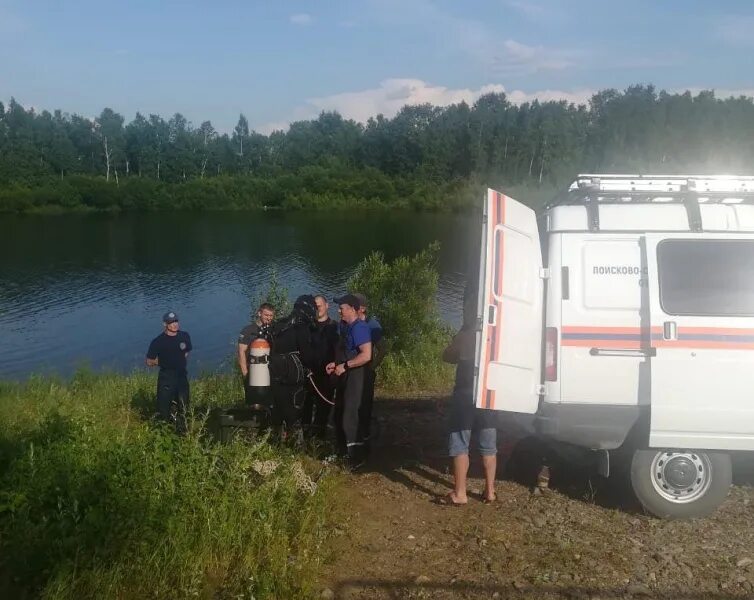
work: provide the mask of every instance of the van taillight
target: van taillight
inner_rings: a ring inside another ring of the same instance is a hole
[[[557,366],[558,344],[558,329],[554,327],[547,327],[545,335],[545,381],[557,381]]]

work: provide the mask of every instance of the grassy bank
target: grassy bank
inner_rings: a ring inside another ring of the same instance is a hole
[[[68,382],[36,377],[23,384],[0,383],[0,591],[4,597],[87,598],[186,597],[307,598],[325,554],[326,520],[337,484],[334,478],[309,469],[293,454],[262,443],[219,445],[211,442],[199,414],[195,414],[190,435],[180,438],[149,421],[153,408],[154,375],[94,375],[81,371]],[[232,405],[238,397],[237,382],[231,375],[200,379],[192,384],[193,406]]]

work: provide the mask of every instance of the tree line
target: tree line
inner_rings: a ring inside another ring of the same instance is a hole
[[[158,115],[137,113],[131,122],[108,107],[95,118],[28,109],[12,98],[7,106],[0,102],[0,210],[25,210],[42,206],[142,209],[179,208],[251,208],[255,207],[316,208],[351,204],[446,208],[461,208],[481,186],[560,186],[579,171],[663,173],[754,172],[754,99],[747,97],[716,98],[713,91],[669,93],[644,84],[622,90],[600,90],[584,106],[558,101],[513,104],[504,93],[486,94],[471,105],[464,102],[443,107],[426,104],[403,107],[392,119],[378,114],[362,125],[335,112],[322,112],[316,119],[293,122],[287,130],[264,135],[251,130],[243,113],[232,133],[219,133],[208,120],[196,127],[178,112],[167,120]]]

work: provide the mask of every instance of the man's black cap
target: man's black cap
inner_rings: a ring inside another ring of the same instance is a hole
[[[168,324],[171,323],[179,321],[179,317],[178,317],[177,313],[170,311],[163,315],[163,322]]]
[[[334,298],[333,300],[337,305],[345,304],[349,305],[356,310],[360,309],[361,304],[356,296],[352,294],[346,294],[342,296]]]

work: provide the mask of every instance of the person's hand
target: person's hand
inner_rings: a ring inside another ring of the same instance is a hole
[[[476,331],[468,329],[470,330],[461,330],[457,335],[457,340],[460,360],[473,360],[475,356],[476,342]]]
[[[331,362],[326,365],[325,370],[326,374],[330,375],[334,374],[336,367],[335,363]]]
[[[337,365],[334,370],[335,375],[339,376],[343,375],[346,371],[346,368],[344,363],[340,363],[342,364]]]
[[[243,370],[241,372],[242,374],[242,376],[245,380],[248,376],[248,370],[245,371]]]

